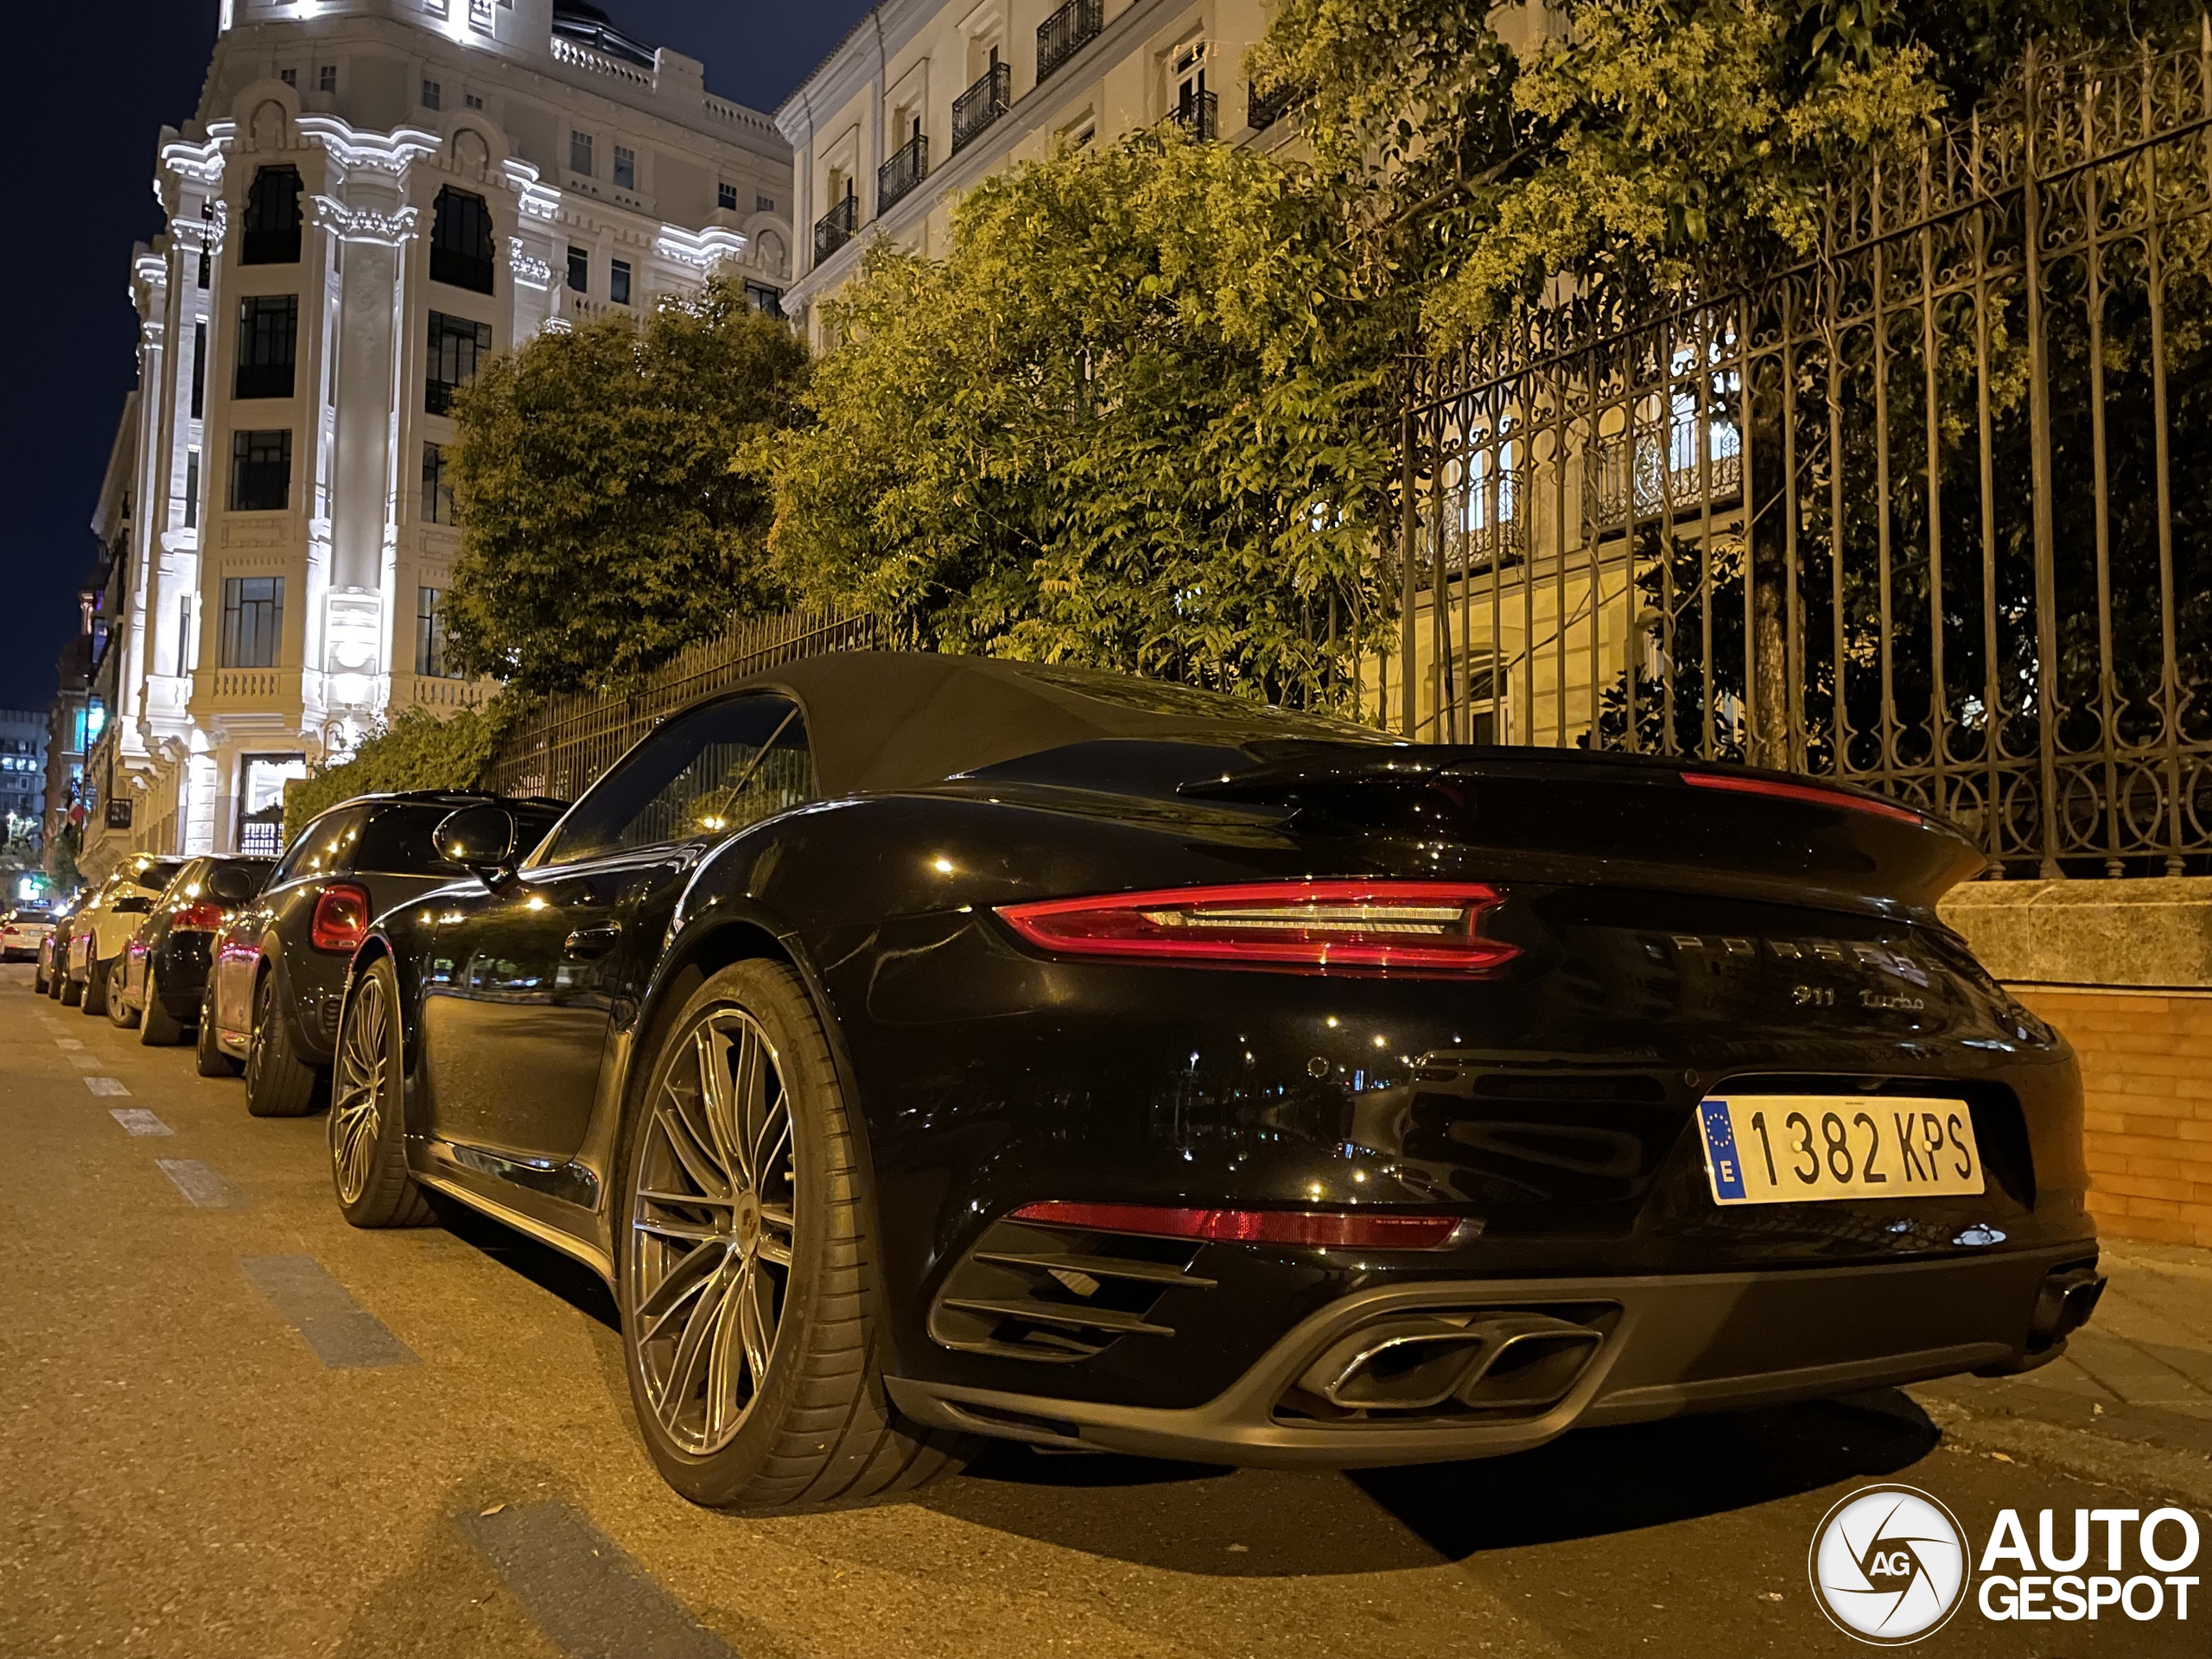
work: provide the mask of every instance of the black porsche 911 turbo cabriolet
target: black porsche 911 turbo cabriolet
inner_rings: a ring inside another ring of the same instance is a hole
[[[423,1220],[431,1191],[486,1211],[592,1265],[615,1287],[638,1416],[658,1466],[692,1499],[760,1510],[877,1496],[942,1469],[982,1436],[1230,1463],[1371,1465],[1506,1453],[1572,1428],[2035,1365],[2056,1355],[2100,1293],[2071,1052],[1982,971],[1933,906],[1983,859],[1952,830],[1879,798],[1745,769],[1612,754],[1418,746],[1212,694],[1090,671],[918,654],[858,653],[790,663],[668,720],[603,776],[531,853],[497,805],[459,810],[436,832],[444,855],[477,874],[383,915],[351,963],[328,1128],[339,1201],[360,1226]]]

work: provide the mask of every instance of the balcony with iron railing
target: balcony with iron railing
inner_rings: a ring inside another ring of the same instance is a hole
[[[1193,93],[1185,93],[1170,111],[1166,119],[1184,129],[1192,138],[1200,142],[1211,142],[1218,136],[1217,95],[1210,90]]]
[[[1037,31],[1037,79],[1040,84],[1103,30],[1103,0],[1070,0],[1039,25]]]
[[[997,121],[1011,105],[1011,66],[1000,62],[992,64],[981,77],[954,100],[952,107],[952,150],[955,155]]]
[[[814,257],[817,265],[829,258],[854,237],[859,228],[857,197],[848,193],[814,224]]]
[[[1592,533],[1618,532],[1629,519],[1663,520],[1738,498],[1742,489],[1741,436],[1732,422],[1717,417],[1700,422],[1694,411],[1677,409],[1667,421],[1637,419],[1632,438],[1623,433],[1601,438],[1586,454],[1584,494],[1584,520]],[[1700,429],[1704,431],[1707,453],[1701,465],[1699,453]]]
[[[877,180],[879,216],[911,192],[923,181],[928,171],[927,137],[917,133],[879,166]]]
[[[1305,87],[1294,82],[1264,89],[1256,82],[1248,83],[1248,124],[1254,131],[1265,130],[1305,99],[1306,93]]]

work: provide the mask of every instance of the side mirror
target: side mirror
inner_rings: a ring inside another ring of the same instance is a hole
[[[234,865],[219,865],[211,871],[207,878],[207,889],[210,896],[220,903],[228,906],[243,905],[255,897],[259,891],[260,880],[253,871]]]
[[[518,827],[513,816],[504,807],[484,804],[459,809],[442,820],[433,832],[433,844],[440,857],[475,874],[494,892],[510,883],[519,860]]]

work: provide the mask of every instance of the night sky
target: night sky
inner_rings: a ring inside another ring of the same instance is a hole
[[[0,452],[0,575],[5,581],[0,707],[43,709],[54,693],[54,659],[75,626],[75,591],[95,551],[89,526],[123,402],[135,378],[135,317],[127,296],[130,249],[162,227],[151,186],[158,130],[193,116],[214,38],[218,0],[115,0],[99,6],[10,4],[10,97],[0,105],[14,232],[0,267],[0,315],[8,318],[6,442]],[[863,0],[600,0],[619,26],[651,44],[665,44],[705,61],[709,90],[770,111],[869,9]]]

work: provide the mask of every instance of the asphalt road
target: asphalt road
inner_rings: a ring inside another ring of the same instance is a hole
[[[610,1299],[595,1281],[553,1254],[487,1223],[376,1234],[346,1227],[329,1195],[321,1120],[251,1121],[237,1082],[195,1077],[188,1049],[162,1050],[30,994],[28,968],[3,969],[0,988],[0,1656],[567,1656],[571,1659],[1253,1656],[1798,1655],[1865,1652],[1825,1622],[1807,1585],[1807,1548],[1821,1516],[1859,1484],[1903,1481],[1940,1497],[1978,1541],[2002,1509],[2153,1508],[2173,1498],[2155,1463],[2101,1466],[2065,1451],[1993,1452],[1957,1406],[1887,1395],[1578,1436],[1517,1458],[1412,1471],[1286,1474],[1007,1452],[902,1504],[777,1521],[742,1520],[690,1507],[659,1483],[632,1432]],[[1915,1653],[1967,1656],[2207,1654],[2212,1610],[2192,1602],[2190,1620],[1993,1625],[1969,1605]]]

